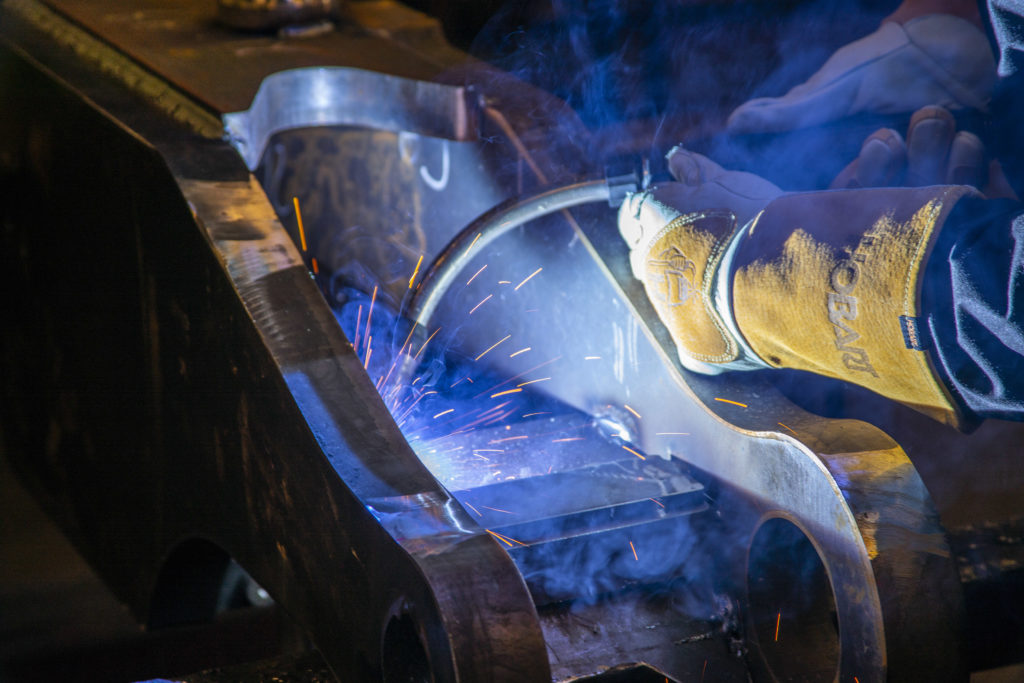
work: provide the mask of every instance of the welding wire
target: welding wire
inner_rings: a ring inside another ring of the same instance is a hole
[[[371,321],[377,293],[379,287],[375,285],[372,295],[365,328],[365,332],[367,337],[367,345],[371,330]]]
[[[293,201],[300,238],[301,248],[303,252],[307,251],[307,245],[301,213],[297,196],[293,196]]]
[[[476,357],[473,361],[478,361],[485,355],[492,350],[505,341],[510,338],[510,334],[504,337]]]
[[[468,286],[483,270],[487,268],[487,264],[485,264],[466,282],[466,286]],[[476,237],[479,238],[479,235]],[[470,249],[473,246],[471,245]]]
[[[748,408],[748,405],[743,403],[727,399],[715,397],[714,400],[721,402],[738,406],[744,408]]]
[[[514,288],[514,291],[518,291],[523,285],[535,276],[542,271],[542,266],[528,276]]]
[[[414,282],[424,258],[424,254],[421,254],[418,260],[413,273],[409,281],[408,288],[412,289]]]

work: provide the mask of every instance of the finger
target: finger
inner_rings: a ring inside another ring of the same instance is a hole
[[[912,116],[907,135],[907,149],[908,167],[906,185],[911,186],[923,186],[944,183],[946,175],[945,171],[948,154],[955,130],[955,119],[946,109],[936,106],[930,106],[920,109]]]
[[[989,162],[987,175],[988,181],[986,185],[983,189],[983,194],[990,199],[997,199],[1004,198],[1019,201],[1019,197],[1010,184],[1002,168],[1001,164],[998,160],[994,159]]]
[[[987,174],[987,170],[984,156],[984,145],[977,135],[966,131],[960,131],[955,136],[951,145],[950,149],[946,179],[947,183],[954,184],[969,185],[979,188],[984,186]]]
[[[857,176],[857,170],[859,162],[859,157],[852,161],[840,171],[830,184],[828,189],[854,189],[862,187]]]
[[[668,164],[671,174],[680,182],[690,186],[698,186],[724,173],[725,169],[705,156],[686,150],[681,147],[676,147],[668,154]]]
[[[907,148],[902,137],[893,129],[880,129],[867,138],[862,146],[857,167],[857,180],[861,187],[882,187],[899,185],[907,164]]]

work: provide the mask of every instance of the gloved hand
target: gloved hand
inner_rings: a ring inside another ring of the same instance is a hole
[[[767,366],[749,350],[736,330],[727,305],[718,305],[729,300],[730,278],[719,276],[719,272],[728,272],[729,246],[737,243],[736,237],[760,210],[781,193],[779,187],[751,173],[728,171],[704,156],[677,148],[668,153],[669,172],[680,182],[666,184],[629,196],[619,210],[619,229],[630,248],[630,262],[634,276],[642,282],[652,303],[676,342],[681,363],[693,371],[714,375],[726,369],[756,369]]]
[[[765,133],[786,131],[820,124],[858,113],[892,114],[909,113],[930,104],[951,108],[985,110],[996,80],[996,62],[985,34],[971,22],[959,17],[943,14],[930,14],[903,21],[887,21],[875,32],[837,50],[814,75],[782,96],[752,99],[739,107],[728,117],[727,128],[730,133]]]
[[[830,185],[830,189],[848,189],[868,187],[919,186],[943,184],[973,185],[988,199],[1003,198],[1017,199],[997,160],[988,158],[984,145],[978,136],[968,131],[956,131],[956,120],[949,111],[941,107],[927,106],[915,112],[910,121],[905,139],[894,129],[880,129],[866,138],[857,157],[839,173]]]
[[[681,363],[690,370],[706,373],[770,367],[800,369],[858,384],[950,424],[959,424],[963,416],[934,371],[920,315],[920,290],[928,252],[958,199],[977,192],[966,186],[845,190],[784,195],[772,184],[752,174],[729,172],[702,156],[676,149],[668,164],[679,181],[630,196],[619,211],[619,229],[630,248],[631,266],[675,342]]]

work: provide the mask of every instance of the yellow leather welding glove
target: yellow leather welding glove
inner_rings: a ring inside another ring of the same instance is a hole
[[[619,212],[620,230],[632,248],[631,264],[673,337],[683,366],[702,373],[767,367],[800,369],[858,384],[952,425],[961,423],[957,406],[939,379],[919,334],[920,294],[924,269],[930,250],[949,212],[961,197],[977,192],[968,186],[846,190],[782,195],[765,202],[764,208],[751,217],[752,202],[729,205],[719,186],[710,202],[702,202],[699,188],[674,188],[671,184],[630,197]],[[695,209],[676,200],[696,197]],[[719,176],[720,184],[736,177]]]

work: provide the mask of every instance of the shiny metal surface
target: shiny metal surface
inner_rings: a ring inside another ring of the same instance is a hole
[[[479,116],[473,96],[466,88],[414,80],[355,68],[333,67],[296,69],[273,74],[262,82],[249,110],[225,114],[223,118],[228,137],[252,171],[258,166],[270,138],[281,131],[316,126],[358,126],[378,130],[416,134],[456,141],[476,140]]]

